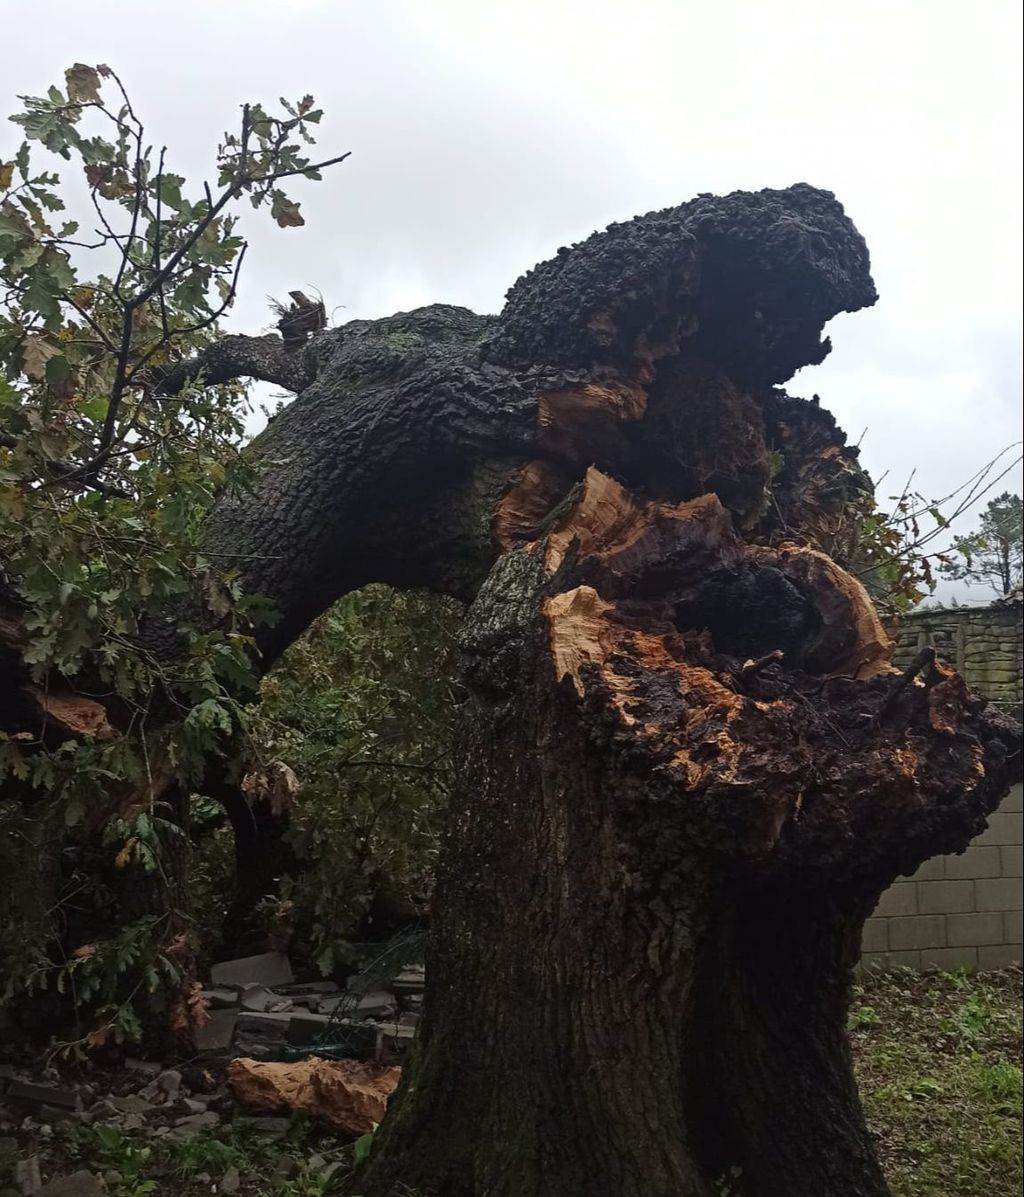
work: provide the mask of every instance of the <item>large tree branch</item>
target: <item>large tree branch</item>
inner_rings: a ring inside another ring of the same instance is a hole
[[[203,350],[201,354],[161,370],[155,393],[161,395],[174,395],[198,379],[208,386],[243,378],[250,378],[272,383],[297,394],[312,382],[314,374],[304,352],[304,347],[286,348],[280,336],[272,334],[256,337],[237,334],[224,337]]]

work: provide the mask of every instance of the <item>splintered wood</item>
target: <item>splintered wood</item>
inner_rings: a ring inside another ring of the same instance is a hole
[[[647,394],[641,386],[623,382],[610,382],[601,384],[585,384],[578,387],[540,395],[538,402],[537,443],[542,452],[566,461],[584,464],[594,459],[603,444],[617,444],[623,423],[639,421],[646,411]]]

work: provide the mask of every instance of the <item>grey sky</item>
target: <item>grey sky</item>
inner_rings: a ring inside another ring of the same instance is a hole
[[[789,386],[795,393],[819,393],[855,440],[865,427],[864,460],[876,476],[889,471],[883,494],[917,467],[920,488],[933,497],[945,493],[1021,434],[1021,26],[1018,0],[893,0],[842,6],[822,0],[563,2],[277,0],[77,3],[7,0],[0,65],[8,111],[17,92],[40,92],[73,61],[107,62],[122,75],[155,143],[167,143],[175,165],[192,180],[207,172],[218,133],[235,123],[242,100],[313,93],[326,112],[320,147],[325,154],[351,149],[354,156],[320,183],[294,189],[308,222],[303,229],[279,231],[265,217],[246,221],[252,244],[233,325],[252,331],[270,322],[265,300],[297,286],[320,288],[337,323],[443,300],[495,311],[518,272],[614,219],[679,202],[698,192],[781,186],[803,179],[836,192],[868,240],[881,299],[874,309],[832,322],[833,354],[822,366],[799,373]],[[16,140],[13,126],[0,135],[0,154]],[[1019,468],[999,488],[1021,490]]]

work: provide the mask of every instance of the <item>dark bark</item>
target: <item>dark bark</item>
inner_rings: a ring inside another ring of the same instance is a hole
[[[615,543],[578,536],[575,560],[551,557],[550,544],[501,559],[470,612],[464,639],[468,696],[460,716],[459,771],[437,887],[426,1011],[420,1042],[369,1164],[353,1185],[365,1197],[392,1197],[406,1186],[439,1197],[712,1197],[718,1179],[737,1170],[745,1197],[883,1197],[888,1192],[861,1111],[844,1032],[862,923],[894,875],[969,835],[1019,769],[1017,729],[968,698],[955,730],[939,731],[945,700],[923,684],[903,689],[899,673],[881,672],[871,682],[833,681],[826,711],[821,711],[822,678],[767,661],[754,670],[665,618],[675,608],[659,598],[608,600],[577,583],[581,575],[621,592]],[[635,570],[644,544],[662,559],[661,583],[669,601],[695,584],[687,562],[647,510],[618,534]],[[726,526],[703,521],[705,544],[731,548]],[[583,493],[575,523],[582,530],[594,508]],[[814,598],[819,619],[831,598],[824,587]]]
[[[248,589],[273,599],[281,620],[259,636],[267,665],[332,601],[369,580],[429,588],[472,598],[504,544],[495,536],[496,507],[524,469],[544,472],[542,512],[555,507],[592,463],[644,491],[675,500],[696,497],[721,482],[723,501],[755,536],[782,532],[807,485],[818,486],[814,506],[822,517],[840,518],[859,472],[842,433],[803,399],[781,399],[770,385],[829,352],[821,330],[831,316],[875,302],[866,247],[834,196],[803,185],[786,190],[707,197],[612,228],[570,249],[518,280],[498,318],[440,304],[376,321],[357,321],[315,336],[300,358],[313,379],[252,445],[258,473],[253,493],[224,499],[210,521],[209,546],[239,564]],[[772,480],[785,502],[768,503],[765,491],[775,447],[784,451],[782,474]],[[149,628],[150,639],[173,651],[173,628]],[[847,488],[819,485],[838,473]],[[817,429],[812,437],[798,433],[804,423]]]
[[[371,1194],[399,1192],[401,1184],[448,1197],[539,1197],[543,1194],[648,1197],[707,1192],[687,1141],[679,1073],[690,966],[702,926],[688,896],[674,902],[683,875],[694,898],[709,879],[699,877],[692,860],[680,860],[662,875],[622,839],[622,776],[608,771],[575,718],[575,695],[553,683],[539,600],[547,581],[535,558],[504,559],[471,616],[470,695],[457,754],[464,779],[455,797],[434,904],[434,943],[425,1026],[396,1111],[383,1126],[377,1157],[354,1191]]]
[[[861,928],[878,895],[867,887],[850,892],[823,889],[808,891],[784,887],[737,887],[709,927],[690,1014],[693,1054],[686,1069],[687,1113],[711,1173],[737,1168],[744,1193],[801,1197],[883,1194],[888,1192],[860,1106],[845,1030],[853,968],[859,956]]]
[[[277,807],[268,799],[256,797],[250,801],[236,785],[227,782],[211,788],[212,795],[223,805],[231,824],[234,837],[235,861],[234,891],[222,925],[223,953],[227,957],[259,953],[267,949],[266,917],[260,913],[259,906],[266,899],[278,896],[283,875],[295,870],[296,862],[287,840],[290,821],[288,808]]]
[[[223,337],[209,346],[199,355],[152,372],[156,379],[155,391],[159,395],[174,395],[194,382],[210,386],[242,378],[250,378],[273,383],[296,394],[312,382],[314,371],[306,362],[304,340],[287,343],[277,334],[255,337],[235,334]]]

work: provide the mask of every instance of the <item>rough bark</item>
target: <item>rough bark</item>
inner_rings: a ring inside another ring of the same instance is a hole
[[[295,858],[287,839],[290,823],[290,809],[277,807],[270,799],[259,796],[248,798],[237,785],[227,782],[208,786],[208,791],[222,804],[231,824],[234,836],[235,874],[234,891],[222,925],[223,953],[228,957],[254,954],[266,950],[266,914],[259,909],[260,902],[278,895],[282,877],[296,866]]]
[[[736,536],[725,509],[712,497],[672,506],[638,503],[606,477],[591,470],[572,510],[540,541],[500,560],[469,614],[464,641],[468,698],[461,718],[460,771],[435,899],[434,943],[424,1027],[416,1057],[357,1191],[375,1197],[401,1192],[403,1182],[440,1197],[689,1197],[712,1195],[717,1178],[738,1167],[748,1197],[881,1197],[887,1190],[861,1113],[844,1034],[846,1008],[863,920],[896,874],[970,836],[1019,768],[1019,730],[970,696],[950,669],[909,684],[885,663],[888,646],[863,588],[831,562],[811,550],[748,547]],[[807,611],[788,630],[791,646],[753,661],[730,650],[730,604],[746,622],[752,591],[763,585],[774,604],[785,576],[798,581]],[[693,594],[748,567],[750,580],[736,591],[719,585],[722,648],[701,624],[687,623]]]
[[[439,1197],[709,1197],[722,1170],[741,1167],[746,1197],[878,1197],[886,1191],[859,1109],[842,1028],[861,924],[883,887],[930,855],[965,845],[1020,771],[1020,735],[938,662],[911,679],[888,667],[889,643],[865,591],[844,569],[867,480],[831,415],[776,386],[829,351],[821,330],[833,315],[875,302],[865,244],[833,196],[801,184],[789,189],[698,200],[607,229],[520,278],[497,318],[442,305],[318,334],[300,355],[311,381],[254,444],[255,489],[222,500],[208,524],[209,549],[238,561],[247,587],[272,599],[281,619],[259,636],[265,667],[339,594],[370,581],[428,587],[469,599],[459,772],[432,917],[435,940],[421,1041],[356,1193],[380,1197],[416,1188]],[[176,618],[148,622],[149,647],[174,652]]]
[[[175,395],[192,383],[211,386],[245,377],[272,383],[296,394],[312,381],[313,371],[305,364],[305,341],[287,343],[275,333],[259,337],[231,334],[213,343],[198,356],[155,372],[155,390],[158,395]]]

